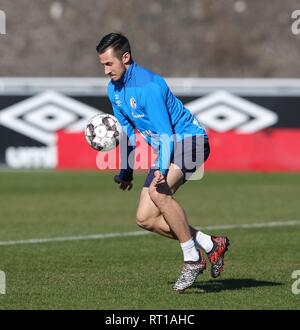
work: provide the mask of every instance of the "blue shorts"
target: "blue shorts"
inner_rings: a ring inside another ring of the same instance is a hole
[[[179,167],[183,173],[184,183],[186,182],[188,177],[192,175],[207,159],[210,153],[210,148],[208,138],[201,136],[193,136],[183,140],[175,142],[174,150],[174,154],[173,158],[171,162]],[[144,187],[149,187],[152,181],[154,176],[154,172],[159,168],[155,167],[152,167],[149,172],[144,183]]]

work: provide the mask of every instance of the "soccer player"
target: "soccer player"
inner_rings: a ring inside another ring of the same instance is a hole
[[[172,93],[162,77],[138,65],[132,58],[130,45],[128,39],[120,33],[110,33],[102,38],[96,49],[98,53],[100,62],[104,68],[104,73],[111,78],[108,88],[108,94],[115,116],[123,127],[129,140],[127,153],[121,152],[121,160],[122,168],[119,175],[115,176],[115,181],[123,191],[132,189],[133,173],[133,166],[127,157],[135,147],[135,130],[139,131],[146,141],[150,145],[157,151],[158,155],[156,164],[149,172],[142,189],[136,214],[137,224],[142,228],[179,241],[183,254],[184,264],[180,275],[173,287],[174,291],[182,292],[193,284],[198,276],[206,267],[205,257],[201,250],[205,251],[211,264],[211,275],[215,278],[219,276],[223,269],[224,263],[224,255],[229,244],[228,238],[224,236],[211,236],[197,230],[188,224],[185,212],[182,207],[173,197],[175,192],[208,157],[210,151],[208,137],[204,129],[195,118]]]

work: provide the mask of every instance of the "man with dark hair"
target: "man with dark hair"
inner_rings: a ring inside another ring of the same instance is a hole
[[[113,48],[115,54],[117,58],[121,60],[124,53],[128,53],[131,54],[131,50],[130,45],[128,39],[124,36],[118,33],[110,33],[104,37],[96,48],[97,52],[100,54],[104,53],[108,48]]]
[[[201,250],[205,251],[211,264],[211,274],[214,278],[218,277],[223,270],[224,264],[224,256],[229,244],[228,238],[224,236],[211,236],[197,230],[188,224],[184,210],[173,196],[176,191],[207,159],[210,151],[208,137],[204,129],[195,118],[172,93],[162,77],[137,65],[133,60],[128,39],[120,33],[112,33],[103,37],[96,49],[99,55],[99,59],[104,68],[104,73],[111,78],[108,88],[108,95],[115,115],[123,127],[129,141],[126,155],[130,155],[135,147],[135,128],[139,131],[146,141],[150,145],[158,152],[157,163],[150,170],[142,189],[136,215],[137,223],[141,228],[154,232],[166,237],[178,240],[183,252],[184,264],[180,275],[173,287],[174,291],[182,292],[193,284],[198,276],[206,267],[205,257]],[[121,160],[122,168],[119,175],[115,176],[115,182],[124,190],[131,190],[133,178],[133,166],[124,156],[124,152],[121,152]]]

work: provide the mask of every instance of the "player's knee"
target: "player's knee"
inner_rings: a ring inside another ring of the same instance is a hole
[[[143,229],[151,231],[153,230],[153,219],[150,217],[144,214],[140,213],[139,212],[136,216],[136,221],[137,225]]]
[[[149,191],[149,194],[151,199],[158,208],[162,211],[162,209],[166,207],[171,199],[172,198],[171,195],[169,195],[162,193],[158,193],[155,191]]]

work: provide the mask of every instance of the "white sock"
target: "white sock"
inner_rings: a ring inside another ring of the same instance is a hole
[[[211,251],[213,247],[213,243],[210,236],[201,232],[202,231],[198,231],[196,235],[196,240],[195,238],[196,244],[197,245],[199,246],[206,251],[206,253],[210,252]]]
[[[180,243],[180,245],[182,249],[184,257],[184,261],[199,261],[199,254],[195,247],[195,243],[193,239],[190,239],[189,241],[182,243]]]

